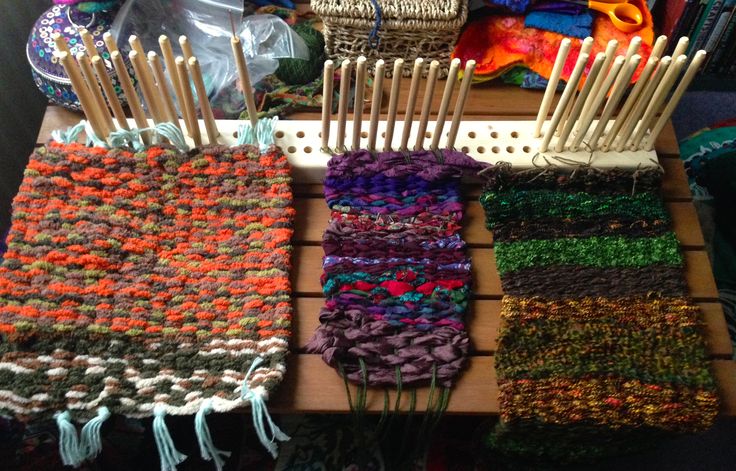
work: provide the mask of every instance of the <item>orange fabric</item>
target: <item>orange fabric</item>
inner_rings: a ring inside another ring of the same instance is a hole
[[[491,15],[468,24],[459,39],[451,57],[461,58],[462,63],[473,58],[477,63],[474,76],[477,81],[485,81],[499,76],[514,66],[522,65],[547,78],[551,73],[560,42],[565,36],[558,33],[532,28],[524,28],[524,16],[507,16]],[[633,80],[637,79],[649,56],[654,39],[653,22],[652,17],[643,0],[632,0],[642,11],[644,18],[644,28],[633,33],[625,33],[615,28],[608,17],[600,14],[596,15],[593,25],[593,37],[595,41],[592,49],[591,58],[599,52],[604,52],[609,40],[614,39],[619,41],[617,54],[624,55],[632,38],[639,36],[643,39],[639,53],[643,58]],[[580,50],[582,39],[570,38],[573,43],[562,73],[562,79],[567,80],[572,72]]]

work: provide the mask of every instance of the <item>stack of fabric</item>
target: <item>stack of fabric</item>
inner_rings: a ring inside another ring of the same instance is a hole
[[[196,415],[195,426],[203,457],[222,465],[226,453],[216,448],[207,427],[206,415],[251,405],[256,428],[264,445],[275,455],[275,439],[285,438],[271,423],[264,402],[284,376],[292,313],[289,277],[293,210],[288,163],[276,147],[262,153],[254,146],[214,147],[188,154],[167,146],[152,146],[141,152],[86,147],[79,144],[51,143],[31,156],[22,185],[14,201],[12,226],[0,276],[0,413],[27,422],[55,417],[60,431],[60,452],[65,465],[78,465],[100,452],[100,426],[112,413],[135,418],[154,417],[153,426],[163,469],[169,470],[186,457],[177,452],[166,426],[165,415]],[[72,421],[87,422],[79,438]]]
[[[479,171],[484,166],[461,153],[446,151],[440,157],[427,150],[409,153],[392,152],[373,155],[367,151],[356,151],[333,157],[329,163],[324,184],[327,203],[332,211],[331,220],[323,238],[324,258],[323,290],[327,300],[320,316],[321,325],[308,346],[309,352],[320,353],[328,364],[342,370],[349,380],[360,384],[379,385],[418,385],[430,383],[450,387],[466,361],[468,346],[465,318],[470,290],[471,277],[470,262],[459,230],[464,211],[459,186],[463,173]]]
[[[502,301],[502,322],[496,364],[500,393],[501,423],[490,439],[495,447],[509,456],[564,462],[589,460],[639,447],[653,437],[706,430],[713,422],[718,410],[717,394],[700,330],[700,310],[690,301],[683,273],[683,259],[666,210],[658,194],[661,175],[659,168],[632,171],[579,169],[572,174],[552,169],[515,172],[505,164],[488,171],[489,185],[480,200],[487,214],[488,228],[493,231],[495,256],[505,295]]]

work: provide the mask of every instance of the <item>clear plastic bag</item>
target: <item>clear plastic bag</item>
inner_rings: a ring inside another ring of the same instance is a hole
[[[241,89],[237,87],[238,77],[230,43],[232,35],[231,16],[243,47],[252,84],[256,84],[266,76],[277,71],[279,58],[309,58],[309,51],[303,40],[279,17],[272,15],[251,15],[240,21],[243,11],[242,0],[128,0],[119,11],[111,28],[111,32],[118,41],[118,47],[127,53],[130,48],[126,40],[132,33],[139,37],[146,51],[153,50],[159,52],[158,37],[163,34],[169,36],[176,55],[181,55],[178,40],[179,35],[186,35],[201,66],[205,84],[216,118],[236,118],[245,107]]]

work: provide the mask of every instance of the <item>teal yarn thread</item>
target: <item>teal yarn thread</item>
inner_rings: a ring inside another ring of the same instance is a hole
[[[322,71],[325,53],[324,54],[325,45],[324,36],[312,26],[312,21],[295,24],[292,28],[305,42],[309,51],[309,59],[305,60],[303,59],[287,58],[279,59],[279,67],[275,74],[279,79],[289,85],[302,85],[310,82],[316,79]]]
[[[238,138],[236,142],[237,145],[258,145],[261,152],[267,151],[269,147],[275,143],[275,129],[278,122],[278,116],[271,118],[265,118],[258,120],[255,131],[253,129],[250,122],[241,123],[238,128]]]
[[[100,138],[95,134],[93,129],[91,125],[88,121],[83,121],[79,124],[84,123],[84,129],[87,136],[87,141],[86,145],[89,146],[92,144],[96,147],[102,147],[106,149],[107,145],[106,141]]]
[[[65,131],[61,130],[56,130],[52,131],[52,137],[56,142],[67,144],[71,143],[76,142],[81,132],[85,130],[85,126],[86,122],[83,120],[77,124],[69,128]]]
[[[264,361],[262,357],[256,357],[250,367],[244,378],[241,390],[241,399],[251,404],[253,422],[256,433],[263,446],[267,449],[274,459],[278,457],[278,450],[276,441],[287,441],[291,438],[281,431],[279,427],[274,423],[269,413],[263,397],[265,392],[262,387],[251,389],[248,382],[252,374],[259,365]],[[272,436],[269,438],[266,428],[267,424]]]
[[[159,135],[167,139],[176,147],[183,152],[187,152],[189,149],[182,131],[175,124],[168,122],[160,123],[154,126],[153,131]]]
[[[238,137],[235,145],[240,145],[253,144],[255,141],[255,135],[252,127],[249,121],[245,123],[241,123],[238,127]]]
[[[136,151],[143,150],[145,146],[140,135],[145,132],[152,132],[157,135],[169,140],[175,147],[184,152],[189,151],[189,147],[181,130],[175,124],[168,122],[164,122],[148,128],[136,128],[129,130],[119,129],[110,133],[109,138],[109,147],[114,148],[129,145]]]
[[[194,422],[197,439],[199,445],[202,458],[206,461],[214,461],[217,471],[221,471],[225,464],[225,459],[231,455],[231,452],[221,450],[215,447],[209,428],[206,421],[206,416],[213,411],[211,399],[206,399],[195,416]]]
[[[86,459],[93,459],[101,452],[102,446],[101,434],[100,434],[103,423],[111,416],[111,414],[108,408],[103,406],[98,409],[98,415],[89,421],[82,429],[81,435],[80,454]]]
[[[154,408],[153,431],[154,437],[160,457],[161,471],[176,471],[176,466],[185,460],[188,457],[176,450],[173,440],[164,420],[166,412],[164,406],[157,406]]]
[[[71,414],[67,411],[58,413],[55,417],[59,432],[59,451],[62,462],[65,466],[70,466],[77,467],[84,461],[84,457],[81,452],[76,428],[71,421]]]

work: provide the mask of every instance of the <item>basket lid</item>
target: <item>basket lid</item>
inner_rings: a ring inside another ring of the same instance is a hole
[[[467,3],[467,0],[376,0],[381,8],[381,15],[384,20],[454,20],[461,14],[462,5]],[[375,8],[372,0],[311,0],[311,6],[314,12],[321,16],[337,16],[355,18],[375,18]]]
[[[109,54],[104,45],[102,35],[110,28],[113,18],[113,13],[104,12],[90,13],[84,13],[65,5],[54,5],[37,20],[32,29],[27,43],[26,52],[29,63],[36,72],[45,77],[61,83],[70,83],[61,64],[54,56],[55,46],[52,37],[53,33],[60,33],[68,43],[72,55],[87,51],[77,31],[85,27],[92,35],[99,54],[111,74],[112,65],[109,59]]]

